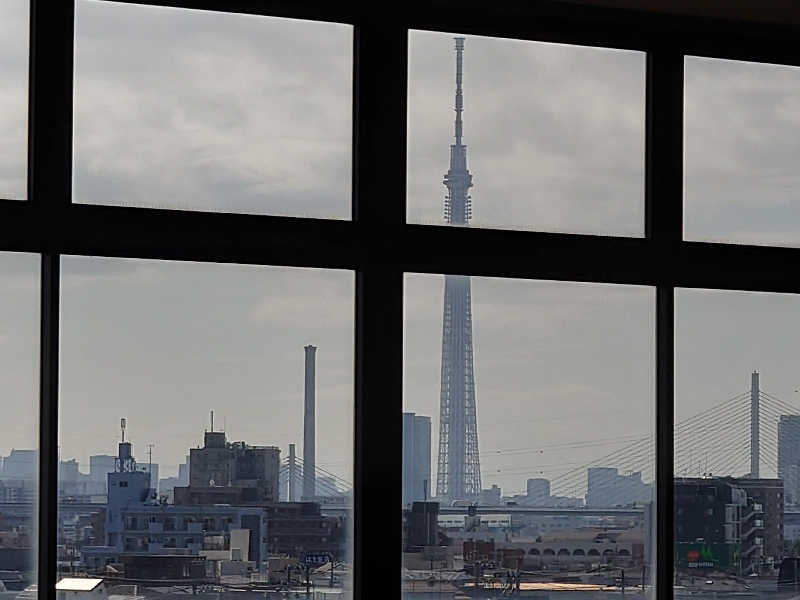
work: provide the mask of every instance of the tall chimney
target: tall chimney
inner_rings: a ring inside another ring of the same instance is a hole
[[[302,499],[309,501],[315,497],[315,369],[315,360],[316,346],[308,345],[304,347],[305,353],[304,427],[303,448],[303,482]]]

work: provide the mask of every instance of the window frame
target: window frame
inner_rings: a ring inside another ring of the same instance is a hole
[[[800,279],[790,279],[800,261],[800,249],[683,241],[683,67],[685,55],[800,65],[799,27],[551,2],[476,3],[471,0],[397,3],[358,10],[347,4],[312,0],[140,0],[136,3],[331,21],[353,25],[353,90],[352,221],[71,204],[72,122],[75,0],[30,0],[28,201],[0,200],[0,250],[41,254],[39,580],[39,598],[55,598],[56,554],[60,258],[62,254],[347,269],[355,271],[354,598],[367,598],[372,583],[389,597],[400,598],[397,563],[374,548],[401,548],[401,526],[384,528],[386,501],[401,496],[403,341],[403,276],[411,272],[644,285],[656,287],[656,371],[657,593],[672,597],[673,488],[674,289],[680,287],[800,293]],[[408,30],[418,29],[638,50],[646,52],[645,237],[631,238],[406,224],[406,150]]]

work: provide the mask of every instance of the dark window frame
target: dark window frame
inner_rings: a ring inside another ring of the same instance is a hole
[[[355,337],[354,597],[367,598],[372,582],[388,597],[399,598],[398,566],[385,549],[401,548],[400,518],[395,529],[384,528],[386,507],[401,495],[403,279],[405,271],[644,285],[656,287],[657,593],[672,596],[674,301],[675,286],[800,293],[800,278],[790,279],[800,261],[800,249],[683,242],[683,61],[689,55],[800,65],[799,27],[543,2],[476,3],[471,0],[377,4],[363,11],[323,0],[141,0],[137,3],[333,21],[354,25],[353,216],[352,222],[71,204],[74,0],[31,0],[29,111],[28,202],[0,200],[0,250],[41,254],[39,597],[54,599],[57,496],[57,449],[60,256],[64,254],[350,269],[356,272]],[[642,50],[647,54],[645,235],[643,239],[414,225],[405,223],[407,48],[409,28]]]

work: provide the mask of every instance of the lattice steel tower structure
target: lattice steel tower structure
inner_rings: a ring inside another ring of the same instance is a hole
[[[477,497],[482,489],[479,458],[473,361],[473,346],[470,278],[466,276],[446,275],[445,280],[442,343],[439,450],[438,458],[437,496],[452,499]],[[466,147],[462,142],[462,118],[463,106],[462,83],[462,66],[464,38],[455,38],[456,63],[455,122],[455,143],[450,146],[450,167],[443,181],[448,190],[445,199],[444,215],[448,224],[467,226],[471,218],[471,197],[468,190],[472,187],[472,176],[467,169]]]

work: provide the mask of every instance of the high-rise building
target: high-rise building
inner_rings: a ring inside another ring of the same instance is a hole
[[[449,499],[477,498],[482,491],[479,457],[474,373],[470,277],[448,274],[445,278],[443,318],[439,446],[436,496]],[[455,124],[455,143],[450,146],[450,167],[443,181],[447,188],[444,215],[448,225],[467,226],[471,218],[471,197],[468,190],[472,187],[472,176],[467,169],[466,146],[462,142],[462,114],[463,110],[462,69],[464,38],[455,38],[456,61]]]
[[[35,450],[28,450],[12,449],[8,457],[4,457],[2,475],[4,478],[25,479],[33,479],[38,470],[38,452]]]
[[[550,480],[543,478],[532,478],[527,480],[526,488],[528,500],[533,503],[540,502],[543,504],[550,498],[551,491]]]
[[[91,482],[97,486],[97,488],[107,492],[107,474],[115,471],[116,457],[112,455],[93,455],[89,457],[89,478]]]
[[[800,415],[781,415],[777,426],[778,442],[778,459],[777,472],[778,478],[784,480],[786,503],[800,503],[800,482],[796,477],[792,477],[791,467],[800,465]]]
[[[178,485],[184,486],[188,486],[190,482],[190,474],[189,470],[190,462],[190,457],[187,455],[184,463],[178,466]]]
[[[611,507],[636,503],[644,503],[653,501],[653,490],[652,485],[642,482],[641,472],[634,472],[627,475],[619,475],[617,468],[599,467],[592,467],[587,470],[587,487],[586,502],[587,506],[604,507]]]
[[[431,418],[409,412],[403,414],[403,458],[402,469],[403,485],[402,502],[404,507],[413,502],[423,502],[432,495],[431,486]]]

